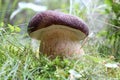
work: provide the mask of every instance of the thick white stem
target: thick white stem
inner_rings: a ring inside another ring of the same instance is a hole
[[[81,46],[79,41],[77,37],[74,32],[70,32],[69,30],[65,30],[61,29],[57,28],[59,29],[55,29],[49,30],[45,32],[44,33],[42,36],[41,40],[40,51],[41,52],[50,56],[58,56],[56,55],[64,56],[62,55],[67,56],[72,56],[73,54],[83,54],[83,50],[82,53],[81,52],[80,48]]]

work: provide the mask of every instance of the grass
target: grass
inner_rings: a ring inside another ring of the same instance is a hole
[[[0,38],[0,76],[0,80],[69,80],[70,75],[69,71],[72,70],[76,71],[78,75],[79,74],[83,77],[78,78],[78,80],[119,80],[120,78],[120,68],[110,68],[110,70],[107,69],[107,67],[105,67],[105,63],[111,63],[115,62],[109,58],[104,58],[100,57],[95,48],[97,46],[90,46],[89,50],[87,46],[85,46],[86,55],[77,59],[64,58],[62,59],[58,57],[52,60],[48,57],[42,54],[41,53],[39,58],[36,57],[36,54],[33,50],[30,44],[31,40],[30,38],[23,39],[24,36],[18,33],[12,33],[8,34],[6,31],[6,33],[2,33],[2,34]],[[22,44],[21,42],[22,39]],[[88,54],[89,53],[91,54]]]
[[[48,57],[42,54],[41,53],[38,59],[36,56],[37,52],[36,52],[31,48],[33,48],[31,44],[31,39],[29,38],[27,33],[24,35],[20,33],[16,32],[14,32],[15,27],[11,25],[7,25],[9,22],[3,25],[1,22],[3,21],[4,23],[4,20],[7,8],[9,1],[3,6],[7,6],[3,8],[5,9],[0,8],[2,10],[0,14],[2,14],[0,21],[1,21],[0,24],[0,80],[73,80],[72,77],[70,77],[73,73],[75,74],[74,76],[79,74],[81,77],[74,79],[77,80],[120,80],[120,67],[118,68],[109,68],[104,65],[107,63],[118,63],[114,61],[114,60],[107,56],[101,57],[101,53],[98,52],[98,47],[100,46],[99,42],[98,44],[94,44],[95,43],[95,40],[93,39],[90,40],[84,47],[86,54],[78,59],[74,59],[66,58],[60,59],[62,58],[56,57],[56,58],[52,60]],[[99,22],[94,22],[97,17],[93,19],[93,17],[88,15],[90,17],[84,17],[87,15],[84,13],[88,13],[91,15],[94,11],[96,7],[86,4],[85,6],[88,8],[81,7],[81,10],[77,9],[78,6],[76,4],[75,10],[77,10],[76,14],[73,14],[82,17],[83,19],[90,18],[90,23],[89,25],[93,27],[96,26],[98,27],[102,25],[103,26],[105,25],[99,24],[97,23]],[[18,0],[15,0],[12,10],[13,9]],[[71,69],[77,73],[72,72],[71,74],[70,71]],[[94,23],[93,24],[91,23],[92,19]],[[93,43],[93,44],[89,44],[90,41]],[[105,50],[104,48],[101,49]],[[83,0],[82,0],[83,2],[85,1]],[[20,29],[16,30],[19,31],[19,30]],[[98,3],[94,4],[95,5]],[[86,9],[88,10],[83,10]],[[100,18],[99,16],[98,19]],[[1,5],[1,1],[0,3]]]

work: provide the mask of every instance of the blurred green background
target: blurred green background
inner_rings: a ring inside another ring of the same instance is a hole
[[[81,73],[83,77],[78,79],[79,80],[104,80],[102,79],[109,80],[119,80],[120,78],[120,72],[117,71],[120,69],[110,69],[110,72],[105,70],[107,69],[99,64],[99,62],[104,61],[106,62],[119,63],[120,59],[120,1],[118,0],[0,0],[0,79],[3,80],[68,80],[69,74],[68,70],[69,71],[70,69],[74,69],[80,73]],[[55,60],[51,61],[46,56],[40,55],[43,56],[36,60],[36,52],[34,52],[32,45],[36,44],[29,36],[27,32],[27,26],[31,18],[37,13],[46,10],[54,10],[63,12],[69,14],[74,15],[79,17],[85,21],[89,27],[90,33],[87,41],[83,48],[84,48],[86,55],[82,60],[80,59],[82,62],[76,62],[76,60],[66,60],[61,61],[61,59],[57,58]],[[97,69],[99,72],[94,73],[93,69]],[[91,66],[88,70],[88,68],[91,64]],[[73,64],[73,63],[77,63],[78,64]],[[83,70],[83,72],[79,71]],[[65,66],[67,67],[62,67]]]

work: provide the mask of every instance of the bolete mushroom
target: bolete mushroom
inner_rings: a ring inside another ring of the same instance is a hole
[[[89,32],[88,28],[84,21],[75,16],[67,14],[60,12],[48,10],[48,11],[41,12],[37,14],[33,17],[29,23],[28,28],[28,32],[30,36],[31,37],[38,40],[41,40],[40,48],[40,52],[41,52],[48,55],[49,56],[59,56],[57,55],[71,56],[73,54],[81,54],[80,51],[81,43],[80,45],[80,40],[82,40],[86,38],[88,36]]]

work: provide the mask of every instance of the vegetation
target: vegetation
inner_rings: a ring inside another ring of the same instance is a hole
[[[106,29],[106,31],[104,31],[104,37],[106,37],[106,40],[104,44],[100,46],[99,50],[102,54],[107,55],[111,55],[115,57],[115,60],[120,60],[120,56],[119,58],[120,54],[120,18],[119,20],[120,16],[120,3],[115,2],[111,1],[107,2],[106,2],[110,8],[106,9],[106,13],[107,12],[111,14],[111,17],[110,17],[108,22],[110,23]],[[106,48],[106,52],[105,50]]]
[[[11,1],[7,0],[0,0],[0,53],[0,80],[73,80],[73,78],[77,80],[119,80],[120,78],[120,62],[119,64],[120,58],[120,19],[119,21],[120,15],[120,2],[112,2],[112,0],[105,0],[105,2],[100,0],[94,0],[94,2],[90,0],[89,4],[85,3],[86,0],[81,0],[81,2],[75,2],[74,0],[61,0],[60,5],[58,0],[41,0],[40,4],[47,6],[49,6],[49,9],[55,9],[78,16],[85,20],[90,27],[91,34],[93,32],[94,35],[90,34],[90,35],[87,42],[86,43],[83,47],[85,51],[86,54],[78,59],[70,58],[62,58],[64,59],[59,58],[59,56],[54,59],[50,59],[45,55],[41,54],[37,57],[36,54],[40,54],[36,51],[38,50],[34,51],[32,45],[31,47],[31,42],[32,40],[27,33],[26,28],[27,28],[27,24],[34,13],[32,10],[27,9],[23,10],[20,14],[19,12],[14,19],[10,20],[10,17],[13,11],[17,9],[17,5],[19,2],[19,0],[13,0],[13,4]],[[31,16],[26,18],[20,16],[26,15]],[[52,5],[52,3],[55,3],[59,5]],[[52,7],[50,7],[49,3],[51,3]],[[107,66],[108,63],[112,65]],[[33,2],[35,1],[30,0]],[[101,19],[104,18],[105,20]],[[100,28],[101,30],[98,29]]]

